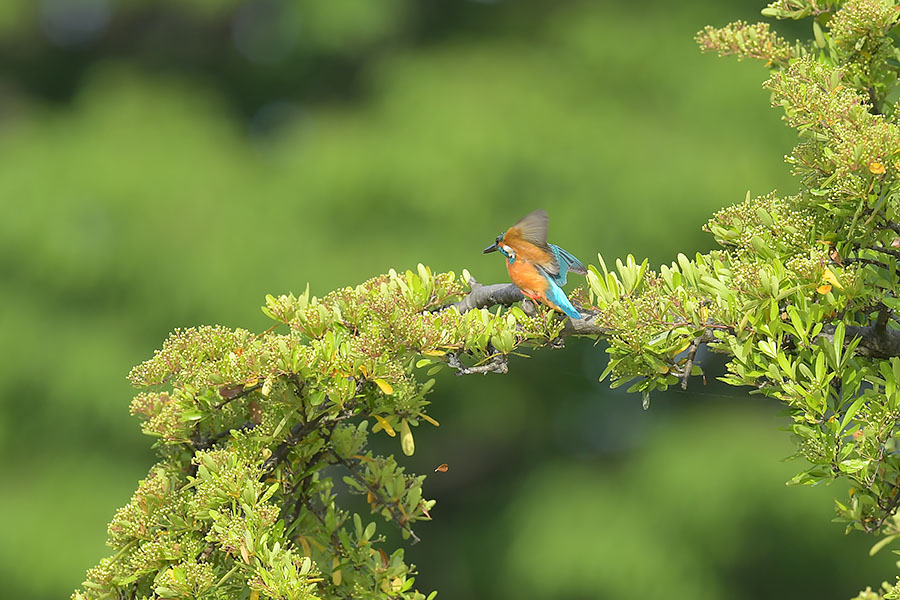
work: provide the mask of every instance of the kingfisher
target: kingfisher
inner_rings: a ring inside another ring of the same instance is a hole
[[[522,218],[505,232],[498,235],[494,243],[482,251],[486,254],[498,250],[507,260],[507,268],[512,281],[524,295],[564,313],[574,319],[582,319],[581,315],[568,299],[561,286],[565,285],[568,271],[585,275],[587,271],[583,264],[571,254],[558,246],[547,242],[548,218],[546,211],[536,210]]]

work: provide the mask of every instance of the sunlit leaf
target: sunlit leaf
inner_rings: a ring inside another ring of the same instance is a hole
[[[382,392],[388,395],[392,395],[394,392],[393,387],[388,383],[382,379],[378,378],[373,380],[376,385],[380,388]]]
[[[382,429],[390,436],[393,437],[397,434],[388,421],[379,415],[373,415],[377,422],[376,426],[372,428],[374,433]]]
[[[830,268],[826,268],[823,273],[822,280],[830,284],[839,289],[843,289],[843,286],[840,282],[835,274]]]

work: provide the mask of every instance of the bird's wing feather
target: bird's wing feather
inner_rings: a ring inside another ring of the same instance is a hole
[[[531,212],[519,220],[513,227],[518,229],[521,236],[524,240],[538,246],[542,247],[546,246],[547,242],[548,224],[549,220],[546,211],[542,209]]]
[[[559,267],[558,273],[551,276],[557,284],[561,286],[565,285],[568,270],[580,274],[586,274],[587,270],[579,260],[567,251],[554,244],[548,244],[549,247],[556,260]]]
[[[507,237],[512,231],[524,241],[540,250],[542,255],[538,261],[538,256],[528,256],[529,260],[537,264],[547,272],[554,276],[558,274],[560,269],[556,254],[551,249],[547,242],[548,226],[549,220],[545,210],[541,209],[529,213],[513,225],[507,233]]]
[[[548,244],[554,253],[560,265],[560,267],[572,272],[583,275],[587,273],[587,270],[581,262],[569,252],[553,244]]]

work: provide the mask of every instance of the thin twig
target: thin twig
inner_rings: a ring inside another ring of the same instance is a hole
[[[865,264],[879,267],[880,268],[889,269],[889,266],[885,263],[872,259],[860,257],[847,257],[842,260],[847,265],[855,263]]]
[[[374,496],[381,505],[387,508],[395,522],[410,535],[413,544],[417,543],[421,541],[408,524],[408,517],[396,501],[390,501],[385,498],[377,487],[371,484],[354,469],[352,464],[332,451],[332,456],[349,471],[351,475],[356,481],[365,486],[370,493]]]
[[[306,422],[301,421],[291,428],[289,436],[279,445],[268,459],[263,463],[263,470],[264,474],[269,474],[285,459],[291,449],[308,435],[318,428],[327,413],[324,413],[310,421]]]
[[[888,229],[893,231],[899,235],[900,235],[900,224],[892,222],[885,222],[882,228],[880,229]]]
[[[219,389],[219,395],[223,397],[223,401],[215,405],[214,408],[218,409],[223,407],[233,401],[246,396],[252,392],[262,387],[262,383],[258,383],[252,386],[244,387],[241,391],[237,392],[232,396],[227,397],[223,394],[223,390],[229,390],[229,385],[221,386]]]
[[[196,450],[206,450],[212,447],[222,439],[228,436],[235,431],[246,431],[255,428],[257,425],[250,420],[242,425],[225,430],[209,436],[201,436],[196,433],[191,439],[191,443]]]
[[[882,246],[873,246],[871,247],[867,247],[867,249],[878,252],[898,258],[900,258],[900,250],[889,248]]]
[[[688,384],[688,380],[692,371],[694,360],[702,339],[702,336],[698,336],[692,341],[688,351],[687,359],[685,364],[681,382],[681,389],[686,391]]]

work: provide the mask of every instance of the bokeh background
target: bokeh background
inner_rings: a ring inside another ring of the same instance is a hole
[[[704,25],[757,17],[761,2],[749,0],[672,2],[387,0],[2,0],[0,10],[0,579],[4,598],[65,598],[106,549],[105,525],[154,460],[150,445],[128,413],[130,367],[151,355],[172,328],[216,323],[259,330],[269,326],[259,308],[266,293],[301,292],[308,282],[316,295],[422,261],[436,270],[467,268],[483,282],[505,281],[503,262],[479,251],[527,211],[544,206],[551,214],[551,238],[587,262],[633,253],[656,264],[713,247],[701,226],[714,210],[753,193],[795,189],[782,158],[794,141],[762,89],[763,66],[700,55],[691,38]],[[847,598],[893,574],[891,553],[866,556],[872,541],[832,522],[832,497],[846,494],[839,486],[796,489],[783,484],[801,465],[779,462],[793,450],[777,405],[715,384],[722,362],[704,355],[710,385],[653,396],[652,407],[596,381],[605,364],[604,346],[572,340],[567,348],[513,361],[510,375],[439,379],[432,412],[443,426],[417,430],[417,453],[405,463],[419,473],[449,462],[450,472],[430,476],[427,491],[438,500],[433,522],[416,528],[423,540],[406,555],[420,568],[419,587],[448,599]]]

